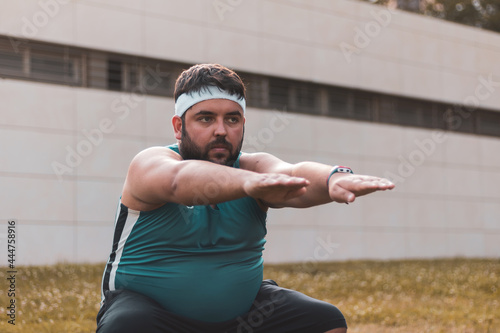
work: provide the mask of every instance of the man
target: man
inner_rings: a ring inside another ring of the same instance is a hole
[[[102,287],[102,305],[97,318],[99,332],[308,332],[346,332],[346,322],[341,312],[333,305],[314,299],[295,291],[281,288],[272,280],[263,281],[263,265],[262,254],[266,229],[266,213],[268,208],[291,207],[304,208],[331,202],[350,203],[357,197],[379,190],[393,189],[394,184],[382,178],[355,175],[347,168],[308,162],[289,164],[267,153],[241,154],[245,119],[245,87],[238,75],[230,69],[214,64],[195,65],[183,72],[177,80],[174,95],[176,103],[172,122],[177,144],[166,147],[152,147],[141,152],[131,161],[117,213],[112,251],[104,273]]]

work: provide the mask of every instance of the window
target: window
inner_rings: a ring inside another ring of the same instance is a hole
[[[434,120],[432,128],[442,129],[446,129],[447,125],[445,120],[446,118],[445,114],[446,114],[447,107],[445,104],[439,103],[432,103],[433,112]]]
[[[432,103],[415,100],[415,103],[419,103],[420,105],[419,110],[420,108],[420,126],[426,128],[438,128],[437,124],[436,123],[436,113]]]
[[[24,76],[24,68],[23,61],[25,52],[25,49],[14,49],[8,39],[0,39],[0,76]]]
[[[411,100],[398,98],[396,101],[396,113],[395,111],[396,119],[396,123],[404,125],[416,125],[421,124],[421,105],[417,102]]]
[[[25,64],[26,68],[24,69],[31,79],[38,81],[72,85],[81,85],[81,55],[67,47],[55,45],[46,45],[39,43],[30,43],[29,57]]]
[[[447,129],[453,131],[465,133],[474,133],[475,131],[476,123],[475,119],[477,110],[471,110],[464,106],[458,105],[448,106],[445,113],[445,120]]]
[[[392,96],[383,95],[378,98],[378,121],[383,122],[381,123],[397,124],[397,112],[396,97]]]
[[[328,114],[332,116],[343,118],[349,118],[349,111],[351,108],[351,100],[352,94],[349,90],[340,88],[338,89],[331,89],[328,93]]]
[[[371,120],[373,111],[372,102],[373,96],[367,93],[359,91],[355,91],[341,88],[333,88],[328,93],[328,114],[336,117],[369,121]]]
[[[472,133],[500,137],[500,110],[469,109],[465,106],[442,103],[316,83],[243,72],[236,70],[247,86],[247,106],[274,109],[363,121],[369,121],[425,128],[436,128],[464,133]],[[3,77],[124,92],[129,92],[168,97],[173,97],[175,81],[180,73],[192,65],[167,60],[155,59],[28,40],[22,40],[0,35],[0,78]]]
[[[58,55],[40,52],[32,52],[30,59],[30,77],[37,80],[48,82],[68,84],[79,84],[80,80],[80,74],[78,66],[79,62],[76,58],[66,57],[63,55]]]
[[[252,74],[242,73],[240,75],[246,87],[246,94],[247,104],[256,107],[266,107],[269,103],[269,97],[268,93],[269,89],[269,81],[267,78]]]
[[[111,59],[107,61],[107,88],[110,90],[122,91],[123,73],[122,65],[123,67],[123,65],[121,61]]]
[[[478,132],[479,134],[496,136],[500,136],[500,112],[480,110],[481,111],[476,111],[478,118]]]
[[[351,112],[351,119],[355,119],[368,121],[372,119],[372,115],[373,111],[372,102],[373,95],[365,92],[355,91],[353,98],[353,108]]]
[[[88,78],[87,79],[87,86],[93,88],[104,89],[108,89],[108,80],[107,57],[106,53],[93,51],[88,53],[86,66]]]
[[[311,114],[319,114],[319,89],[311,84],[304,83],[302,84],[296,84],[292,86],[292,101],[291,105],[293,110],[300,112]]]
[[[137,63],[130,63],[125,66],[124,71],[124,90],[129,91],[131,91],[140,84],[140,66],[139,62],[135,62]]]
[[[139,84],[141,89],[146,93],[161,96],[166,96],[173,97],[173,94],[175,86],[175,80],[181,71],[175,66],[159,61],[157,62],[145,62],[141,67],[141,73],[142,71],[141,79]]]
[[[282,110],[290,109],[289,90],[290,84],[286,80],[274,78],[269,78],[269,107],[277,109]]]

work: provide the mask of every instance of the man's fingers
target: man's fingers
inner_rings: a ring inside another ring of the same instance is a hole
[[[293,199],[293,198],[301,196],[306,193],[307,190],[306,187],[303,186],[298,189],[290,191],[285,195],[284,199],[286,200]]]
[[[263,185],[266,186],[274,186],[295,187],[300,188],[309,185],[309,181],[307,179],[299,177],[291,177],[286,175],[278,174],[267,175],[263,180]]]
[[[289,200],[304,195],[307,191],[307,187],[310,183],[307,179],[299,177],[293,177],[281,174],[261,174],[255,181],[248,184],[247,194],[264,202],[271,207],[275,204],[281,205],[279,204]]]
[[[395,186],[395,184],[388,180],[384,178],[383,177],[380,181],[380,186],[384,189],[393,189]]]
[[[342,179],[339,179],[338,184],[342,187],[346,189],[354,192],[368,190],[382,190],[391,189],[395,187],[395,185],[387,179],[381,178],[364,176],[360,176],[356,177],[355,176],[351,178],[346,177]]]
[[[331,191],[331,198],[335,201],[349,203],[354,201],[356,197],[365,195],[380,190],[388,190],[396,187],[393,183],[386,179],[377,177],[358,175],[346,175],[336,181]]]
[[[342,203],[350,203],[354,201],[355,199],[355,195],[350,191],[343,187],[339,185],[334,187],[333,192],[331,196],[334,201]]]

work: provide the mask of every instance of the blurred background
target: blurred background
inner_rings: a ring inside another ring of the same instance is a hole
[[[220,63],[237,71],[247,84],[248,93],[245,152],[266,151],[292,163],[307,160],[349,166],[357,173],[387,177],[396,183],[397,189],[360,198],[350,205],[333,204],[302,210],[274,210],[269,213],[265,261],[275,263],[367,259],[476,257],[500,257],[500,1],[472,0],[454,1],[264,0],[27,0],[2,2],[0,6],[0,243],[6,248],[8,220],[16,220],[16,265],[106,262],[111,246],[115,210],[130,160],[143,148],[174,143],[171,119],[174,110],[173,91],[175,80],[181,71],[196,63]],[[7,264],[7,251],[0,251],[0,265]]]

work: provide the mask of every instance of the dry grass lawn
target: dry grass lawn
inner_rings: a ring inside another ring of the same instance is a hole
[[[500,332],[500,260],[488,259],[448,259],[444,260],[364,261],[283,265],[266,265],[265,277],[277,281],[281,286],[294,289],[335,304],[342,310],[348,321],[350,333],[440,332],[455,333],[487,333]],[[60,264],[55,266],[35,267],[18,267],[16,278],[16,326],[8,323],[7,309],[10,299],[7,294],[7,268],[0,268],[0,277],[4,292],[0,293],[0,332],[50,333],[95,332],[95,319],[100,299],[100,281],[104,265],[86,265]]]

